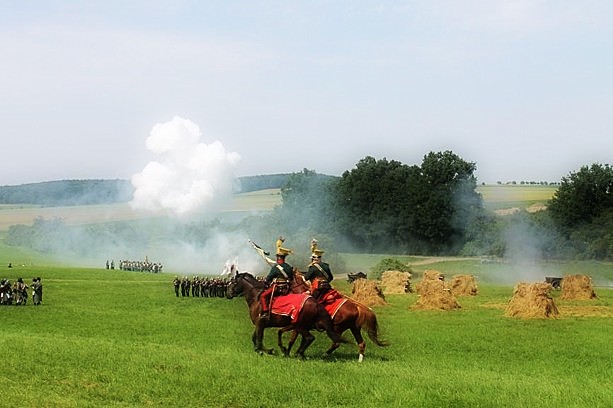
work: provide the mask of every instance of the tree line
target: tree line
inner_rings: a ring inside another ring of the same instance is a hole
[[[532,214],[524,211],[508,216],[500,216],[485,209],[481,195],[476,190],[475,163],[466,161],[451,151],[427,153],[420,165],[408,165],[392,160],[365,157],[339,178],[323,178],[314,171],[306,169],[291,176],[281,191],[282,203],[260,224],[277,226],[299,242],[311,235],[317,235],[323,246],[333,247],[335,252],[357,251],[371,253],[382,253],[511,257],[518,256],[539,259],[584,259],[613,260],[613,169],[607,164],[587,165],[563,178],[553,197],[547,204],[547,210]],[[247,220],[247,228],[257,228],[258,221]]]
[[[22,204],[48,206],[64,206],[122,203],[128,202],[133,198],[134,188],[129,180],[117,179],[113,180],[97,179],[86,179],[84,180],[62,180],[33,183],[0,186],[0,204]],[[291,174],[283,174],[261,175],[239,177],[240,192],[248,192],[269,189],[278,189],[285,185]]]
[[[281,183],[282,204],[267,213],[251,215],[229,225],[219,219],[178,226],[173,232],[174,238],[203,245],[217,231],[245,231],[258,242],[274,242],[279,234],[284,234],[290,243],[309,242],[311,237],[317,237],[321,246],[331,254],[342,252],[387,253],[425,255],[456,255],[510,257],[516,255],[538,259],[582,259],[613,260],[613,170],[609,164],[586,165],[562,179],[546,210],[532,214],[524,211],[511,215],[501,216],[485,209],[481,195],[476,190],[475,163],[467,161],[450,151],[427,153],[419,165],[409,165],[393,160],[365,157],[339,177],[326,176],[309,169],[278,177],[275,182]],[[59,220],[46,221],[39,218],[32,226],[14,226],[9,229],[5,243],[28,246],[45,251],[54,251],[57,245],[75,245],[79,243],[106,241],[107,246],[124,242],[140,242],[134,229],[113,224],[88,227],[77,236]],[[251,189],[260,184],[275,188],[266,177],[251,178]],[[298,248],[297,259],[308,259],[307,249]],[[337,261],[327,255],[328,260],[338,265]],[[69,236],[68,242],[59,238]]]

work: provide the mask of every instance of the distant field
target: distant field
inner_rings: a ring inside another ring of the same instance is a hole
[[[26,205],[0,205],[0,231],[6,231],[10,225],[20,224],[31,225],[38,216],[46,219],[60,218],[68,225],[76,225],[93,223],[158,218],[165,216],[141,211],[134,211],[127,202],[119,204],[58,207],[45,207]],[[263,211],[270,210],[282,202],[279,189],[273,189],[234,195],[232,202],[223,209],[229,212]]]
[[[541,186],[519,185],[488,185],[477,187],[477,191],[482,195],[486,208],[493,210],[513,208],[527,208],[533,206],[544,206],[552,198],[558,187],[556,186]]]
[[[67,225],[74,225],[94,223],[155,218],[159,218],[164,216],[134,210],[126,203],[119,204],[60,207],[45,207],[26,205],[0,205],[0,232],[7,230],[10,225],[21,224],[30,225],[38,216],[47,219],[61,218]],[[557,188],[553,186],[529,186],[490,185],[486,186],[478,186],[477,191],[482,194],[487,209],[494,210],[515,208],[542,207],[552,197]],[[222,211],[230,212],[268,211],[281,204],[281,196],[279,188],[234,195],[232,201]]]

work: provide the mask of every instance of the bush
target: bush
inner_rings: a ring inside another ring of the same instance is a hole
[[[383,272],[388,271],[413,272],[410,266],[394,258],[385,258],[371,268],[369,276],[372,279],[381,279]]]

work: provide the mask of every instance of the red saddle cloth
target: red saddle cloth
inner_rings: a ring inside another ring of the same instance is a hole
[[[296,323],[300,312],[302,309],[306,300],[311,296],[306,293],[296,294],[291,293],[286,295],[274,297],[272,307],[272,313],[291,317],[292,323]]]
[[[319,301],[325,308],[333,319],[335,315],[340,308],[348,299],[346,298],[335,289],[331,289],[323,295]]]

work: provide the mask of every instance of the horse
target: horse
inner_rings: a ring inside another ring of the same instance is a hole
[[[348,341],[334,331],[331,318],[323,306],[316,302],[314,298],[309,296],[304,299],[303,306],[294,324],[290,316],[276,314],[271,311],[269,319],[265,320],[259,318],[261,307],[260,296],[264,289],[264,283],[258,280],[252,275],[248,273],[237,273],[229,283],[226,297],[229,299],[244,294],[250,313],[250,318],[255,327],[252,337],[252,341],[256,352],[272,354],[274,349],[265,349],[263,342],[264,329],[268,327],[277,327],[281,328],[278,333],[278,344],[285,356],[289,356],[291,348],[284,348],[282,341],[282,335],[284,331],[294,330],[295,336],[299,334],[303,337],[296,354],[299,358],[304,359],[306,350],[316,338],[309,331],[315,329],[325,331],[334,344],[347,343]],[[297,340],[294,336],[293,341]]]
[[[343,295],[346,300],[338,309],[332,317],[334,331],[341,336],[349,328],[358,346],[358,361],[362,362],[364,357],[366,345],[361,332],[362,328],[365,328],[366,332],[373,343],[380,347],[387,347],[390,343],[379,338],[379,334],[378,323],[376,315],[372,309]],[[293,293],[303,293],[310,289],[300,272],[294,273],[294,278],[290,283],[290,288]],[[294,343],[298,333],[293,332],[288,345],[288,353]],[[328,356],[341,345],[334,342],[326,352]],[[284,331],[288,331],[292,328],[285,328]],[[282,333],[278,335],[281,337]]]

